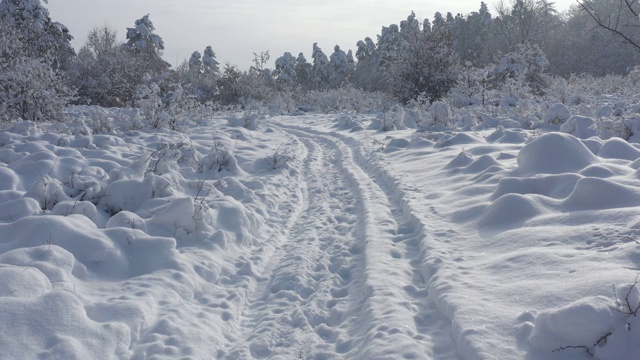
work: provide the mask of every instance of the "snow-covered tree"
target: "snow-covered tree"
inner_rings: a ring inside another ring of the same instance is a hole
[[[220,78],[218,63],[215,58],[215,54],[211,46],[207,46],[204,51],[204,56],[197,51],[193,52],[188,62],[188,73],[185,79],[182,80],[181,86],[188,90],[187,92],[195,97],[199,102],[204,103],[213,100],[215,96],[220,92],[217,83]]]
[[[313,45],[312,60],[313,58],[313,68],[315,88],[318,89],[326,89],[329,83],[329,79],[331,71],[329,65],[329,60],[319,46],[315,42]]]
[[[432,31],[432,27],[431,23],[428,18],[426,18],[423,20],[422,31],[425,33],[431,33]]]
[[[161,37],[153,32],[155,28],[148,14],[135,21],[135,27],[131,28],[127,28],[127,32],[126,37],[127,41],[125,47],[133,51],[154,53],[155,54],[160,54],[163,49],[164,51],[164,43]]]
[[[155,28],[148,14],[135,21],[135,27],[131,28],[127,28],[125,48],[143,61],[148,72],[155,74],[160,74],[169,69],[170,65],[161,58],[164,47],[164,43],[161,37],[153,32]]]
[[[438,100],[448,93],[456,82],[458,74],[458,59],[451,46],[451,39],[449,31],[439,31],[428,34],[422,32],[414,39],[405,39],[402,54],[394,58],[388,67],[387,76],[391,92],[401,101],[405,103],[419,97],[424,97],[431,101]]]
[[[203,69],[204,73],[209,74],[214,74],[219,75],[219,63],[216,59],[216,55],[211,46],[207,46],[204,51],[202,59]]]
[[[52,68],[50,64],[42,59],[30,57],[27,44],[23,42],[24,36],[0,17],[0,120],[9,121],[19,119],[37,121],[63,121],[63,109],[73,96],[73,92],[67,87],[57,71]]]
[[[295,66],[296,78],[298,83],[302,88],[304,90],[309,90],[313,89],[315,85],[314,82],[313,66],[307,61],[303,53],[299,53],[299,54],[296,60]]]
[[[349,60],[346,53],[337,45],[334,48],[334,53],[330,57],[329,66],[330,70],[329,79],[329,88],[337,88],[345,83],[350,81],[351,76],[353,72],[353,65]]]
[[[518,46],[516,51],[506,54],[501,58],[496,66],[491,71],[491,77],[502,86],[515,86],[518,92],[524,87],[536,94],[543,94],[547,88],[549,80],[545,72],[549,63],[539,46],[535,45],[523,44]]]
[[[194,51],[191,56],[188,62],[189,72],[193,74],[201,74],[203,71],[203,67],[202,56],[200,52],[196,51]]]
[[[297,84],[296,59],[289,52],[285,52],[284,55],[275,60],[275,70],[274,74],[276,78],[276,83],[279,89],[289,89],[293,87]]]
[[[371,38],[366,37],[364,41],[358,41],[357,46],[356,57],[358,61],[356,65],[355,74],[355,83],[357,87],[366,90],[374,90],[377,83],[378,83],[377,79],[381,73],[377,72],[379,64],[379,58],[377,48]]]
[[[462,61],[469,61],[478,67],[483,67],[487,64],[493,61],[494,48],[492,50],[492,43],[490,40],[492,28],[493,20],[486,4],[482,2],[479,12],[472,12],[466,17],[460,15],[455,18],[453,26],[451,29],[452,33],[452,41],[454,49],[460,57]]]
[[[413,38],[417,36],[421,31],[419,22],[416,18],[416,14],[412,11],[410,15],[407,18],[407,19],[400,22],[400,36],[403,38]]]
[[[77,102],[83,104],[91,104],[109,107],[133,106],[136,94],[136,88],[145,70],[144,64],[138,61],[135,55],[126,50],[117,39],[117,31],[108,25],[103,26],[92,29],[87,36],[87,40],[80,50],[67,71],[66,75],[71,85],[77,89],[78,95]]]
[[[432,25],[432,31],[435,32],[440,32],[445,30],[446,28],[445,20],[441,13],[437,11],[434,15],[434,19]]]
[[[70,42],[73,38],[69,33],[68,29],[62,24],[52,21],[46,8],[42,6],[40,0],[2,0],[0,3],[0,17],[6,25],[13,28],[20,35],[25,48],[26,56],[35,59],[39,59],[48,64],[55,70],[61,69],[65,69],[75,54]]]
[[[385,67],[397,57],[401,46],[400,35],[400,31],[398,25],[392,24],[387,27],[383,26],[380,34],[378,37],[377,47],[379,59],[379,66]]]

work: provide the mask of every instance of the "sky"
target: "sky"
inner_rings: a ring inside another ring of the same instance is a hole
[[[155,33],[163,38],[165,46],[163,57],[174,66],[186,59],[195,51],[203,52],[206,46],[212,46],[221,64],[229,63],[248,70],[256,53],[269,51],[271,58],[270,67],[276,58],[288,51],[295,56],[302,51],[309,61],[314,41],[329,56],[337,44],[344,50],[356,50],[356,42],[370,36],[374,41],[382,26],[398,23],[414,11],[419,19],[427,18],[432,19],[435,12],[446,12],[467,14],[480,8],[480,0],[458,0],[445,3],[434,0],[333,0],[311,1],[289,0],[156,0],[50,0],[45,5],[49,10],[52,20],[66,25],[74,37],[73,44],[77,51],[85,42],[87,33],[95,27],[107,24],[118,31],[119,36],[124,42],[127,27],[133,27],[136,20],[148,14],[156,29]],[[566,11],[576,0],[555,0],[557,10]],[[489,0],[488,4],[491,12],[495,15],[494,5],[498,2]]]

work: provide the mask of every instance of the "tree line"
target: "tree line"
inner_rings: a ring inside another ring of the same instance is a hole
[[[175,68],[161,58],[164,44],[149,16],[145,15],[127,29],[124,43],[119,41],[117,31],[107,25],[94,28],[88,35],[86,43],[76,53],[70,44],[72,36],[64,25],[53,21],[39,0],[0,0],[0,82],[2,119],[61,119],[63,107],[69,103],[98,105],[106,107],[131,107],[152,96],[159,99],[157,106],[167,106],[172,99],[187,97],[197,103],[239,104],[262,100],[274,93],[322,91],[349,86],[366,91],[387,93],[403,103],[420,99],[435,102],[455,89],[469,104],[483,100],[481,94],[489,87],[525,87],[533,93],[544,93],[547,76],[626,74],[640,63],[638,30],[640,5],[631,0],[580,0],[565,13],[559,13],[549,0],[518,0],[502,1],[492,10],[482,1],[478,10],[467,14],[435,13],[432,19],[418,19],[412,11],[405,20],[381,28],[380,34],[357,41],[355,52],[335,46],[328,56],[317,43],[313,44],[309,61],[302,52],[296,56],[287,52],[275,59],[274,68],[268,68],[270,52],[255,53],[254,65],[244,71],[231,64],[220,65],[212,46],[193,52],[190,58]]]

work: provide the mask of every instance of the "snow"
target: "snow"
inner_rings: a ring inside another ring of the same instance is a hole
[[[407,113],[398,108],[387,114],[309,114],[269,117],[252,114],[220,114],[178,132],[165,130],[94,133],[84,122],[93,114],[77,108],[70,113],[77,119],[64,124],[15,123],[0,133],[0,345],[4,359],[294,359],[635,359],[640,352],[638,267],[640,263],[640,199],[640,148],[619,138],[595,138],[594,119],[568,113],[566,107],[552,105],[546,115],[562,132],[522,130],[514,119],[479,113],[480,124],[469,122],[465,130],[424,131],[417,120],[407,125]],[[429,124],[456,120],[444,103],[434,107]]]

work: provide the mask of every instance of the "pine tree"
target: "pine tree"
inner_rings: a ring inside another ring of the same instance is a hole
[[[298,83],[302,88],[304,90],[310,90],[314,88],[314,77],[312,64],[307,61],[303,53],[299,53],[299,54],[296,60],[295,66],[296,78]]]
[[[202,58],[203,67],[203,71],[208,74],[214,74],[219,75],[219,63],[216,59],[216,56],[211,46],[207,46],[204,51],[204,54]]]
[[[352,73],[352,68],[347,57],[347,55],[337,44],[334,48],[334,53],[330,57],[329,68],[330,70],[328,82],[330,88],[337,88],[341,86],[345,83],[349,81],[350,74]]]
[[[42,59],[30,57],[28,44],[24,42],[23,34],[18,32],[0,17],[0,120],[10,121],[19,119],[37,121],[62,121],[64,107],[73,97],[73,92],[67,88],[59,74],[50,65]]]
[[[360,40],[357,44],[356,58],[358,59],[355,70],[355,83],[357,87],[368,91],[375,90],[379,73],[378,71],[379,59],[377,48],[371,38],[367,37],[364,41]]]
[[[428,34],[422,33],[415,39],[415,43],[409,43],[404,47],[402,55],[395,58],[388,66],[387,76],[391,92],[401,101],[405,103],[422,96],[432,102],[440,99],[451,89],[457,80],[458,72],[458,59],[451,46],[451,40],[449,31],[439,31]]]
[[[295,86],[298,82],[296,70],[296,59],[289,52],[285,52],[284,55],[275,60],[275,71],[276,83],[279,89],[289,89]]]
[[[153,32],[155,28],[148,14],[143,17],[135,21],[135,27],[127,29],[126,37],[127,41],[123,46],[130,52],[144,61],[144,65],[148,72],[155,74],[161,74],[171,66],[161,58],[162,52],[164,49],[164,43],[161,37]]]
[[[313,62],[314,84],[315,84],[314,88],[319,89],[326,89],[328,85],[329,81],[330,74],[329,61],[326,55],[322,51],[320,47],[318,47],[317,43],[313,43],[313,50],[312,54]]]
[[[194,51],[191,56],[188,62],[189,72],[192,74],[201,74],[203,71],[203,67],[202,56],[199,51]]]
[[[65,26],[51,20],[48,10],[42,6],[39,0],[2,0],[0,3],[0,17],[7,26],[11,27],[20,35],[25,46],[25,56],[35,59],[39,59],[49,65],[55,70],[66,68],[75,55],[75,52],[70,43],[73,38]]]
[[[200,102],[205,103],[213,100],[215,96],[219,94],[219,89],[217,84],[220,79],[218,64],[211,46],[207,46],[204,51],[204,57],[198,51],[194,51],[191,56],[188,63],[189,70],[187,78],[187,83],[182,85]]]

